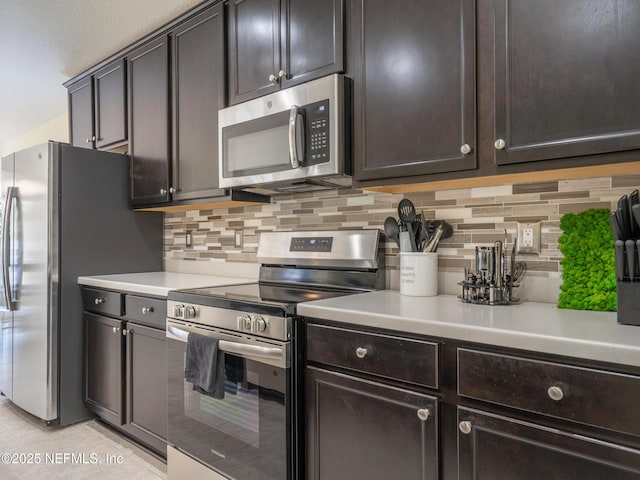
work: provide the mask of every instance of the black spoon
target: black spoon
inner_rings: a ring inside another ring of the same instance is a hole
[[[395,218],[391,217],[386,217],[384,224],[384,231],[387,237],[395,242],[400,247],[399,240],[399,227],[397,222]]]

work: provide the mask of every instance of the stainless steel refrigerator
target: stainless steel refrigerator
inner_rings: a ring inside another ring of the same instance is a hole
[[[0,319],[0,392],[24,410],[52,424],[66,425],[90,417],[84,405],[83,342],[82,299],[77,277],[86,275],[154,271],[162,270],[162,214],[131,211],[128,202],[128,159],[126,155],[89,150],[49,141],[2,158],[0,178],[3,196],[1,244],[2,312]]]

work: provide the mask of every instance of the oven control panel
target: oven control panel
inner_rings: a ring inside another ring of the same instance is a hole
[[[197,307],[192,305],[187,305],[179,304],[173,306],[173,316],[174,318],[186,320],[187,319],[193,319],[197,317],[199,313]]]
[[[240,331],[255,333],[260,334],[268,334],[269,321],[260,315],[241,314],[243,315],[237,315],[237,329]]]
[[[167,304],[167,320],[173,319],[185,322],[186,325],[210,327],[229,331],[241,336],[253,336],[285,341],[291,340],[293,331],[293,318],[242,311],[228,308],[214,307],[209,305],[186,303],[179,301],[168,299]]]

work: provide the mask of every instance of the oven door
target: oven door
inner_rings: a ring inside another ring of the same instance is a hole
[[[167,319],[168,377],[168,442],[183,452],[208,465],[223,475],[235,479],[282,480],[291,478],[292,452],[291,446],[292,432],[292,383],[290,363],[290,342],[268,341],[220,330]],[[219,339],[218,348],[224,353],[218,360],[224,359],[225,381],[224,398],[218,399],[198,392],[184,379],[187,338],[189,331]]]

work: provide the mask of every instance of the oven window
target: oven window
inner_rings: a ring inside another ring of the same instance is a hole
[[[186,343],[168,338],[168,382],[169,406],[168,437],[169,443],[231,478],[263,480],[289,479],[290,465],[291,419],[288,413],[290,408],[291,378],[290,369],[275,367],[226,353],[219,358],[224,360],[225,380],[225,390],[223,398],[217,399],[194,390],[192,384],[185,381],[184,374]]]
[[[255,448],[259,448],[259,413],[260,403],[259,380],[255,378],[241,383],[225,378],[225,392],[224,399],[219,399],[198,393],[190,383],[184,382],[185,414],[196,421],[232,437]]]
[[[225,178],[268,173],[290,169],[289,146],[288,131],[289,111],[279,113],[223,128],[223,173]]]

